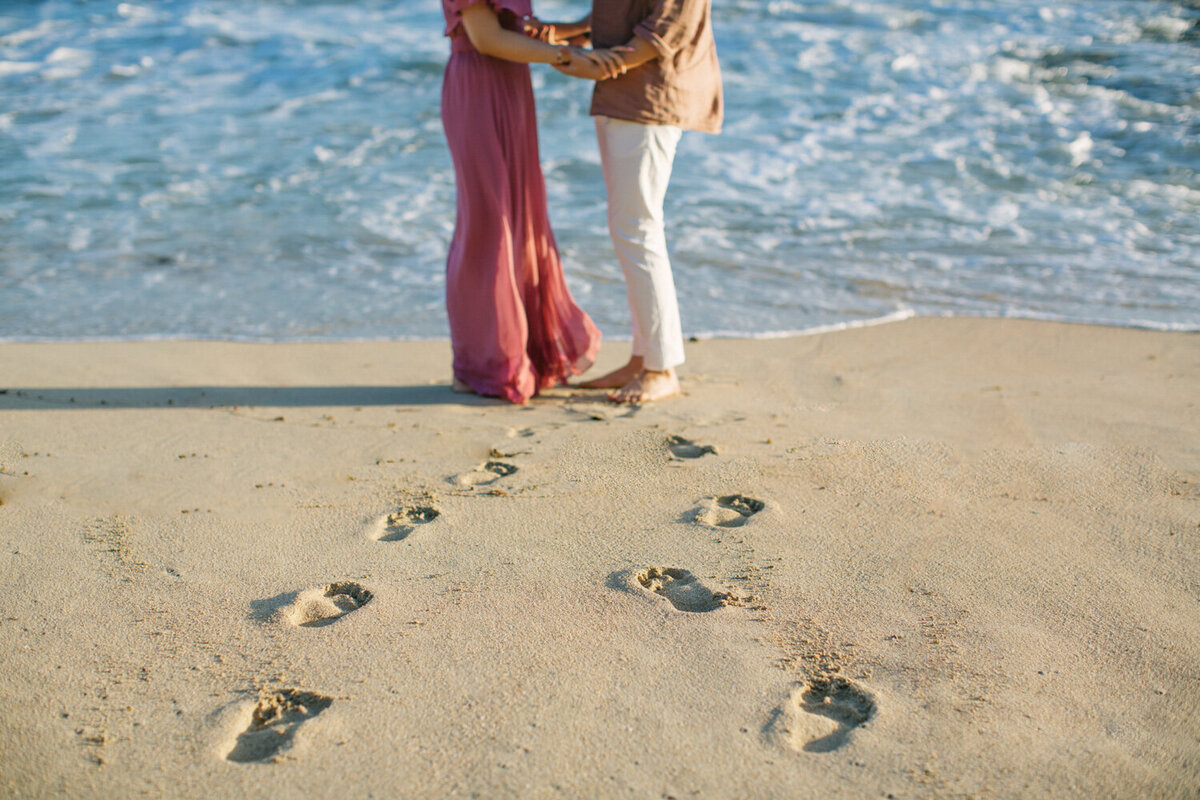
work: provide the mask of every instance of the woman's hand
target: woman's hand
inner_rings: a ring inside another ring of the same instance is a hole
[[[523,19],[525,34],[538,40],[553,44],[566,43],[575,46],[584,46],[588,44],[590,29],[590,15],[580,20],[572,22],[548,22],[542,21],[535,16],[531,15]]]
[[[537,40],[553,44],[560,42],[556,35],[556,25],[552,23],[541,22],[537,17],[531,15],[527,17],[523,18],[523,32],[528,36]]]
[[[624,48],[616,48],[596,50],[584,50],[572,47],[570,49],[572,57],[569,63],[561,65],[554,65],[560,72],[575,77],[597,81],[608,79],[623,74],[627,69],[620,53]]]

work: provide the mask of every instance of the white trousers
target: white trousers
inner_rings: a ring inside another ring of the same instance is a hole
[[[632,355],[643,357],[646,370],[665,370],[684,363],[684,349],[676,292],[666,245],[663,206],[676,150],[682,131],[676,126],[642,124],[597,115],[595,119],[599,149],[606,186],[610,235],[625,278],[632,321]]]

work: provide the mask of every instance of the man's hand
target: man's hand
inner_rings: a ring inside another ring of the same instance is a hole
[[[553,65],[555,69],[564,74],[578,78],[596,81],[605,79],[606,75],[602,68],[595,62],[581,57],[576,57],[567,65]]]
[[[605,78],[612,78],[624,74],[627,70],[624,53],[632,52],[632,48],[625,46],[619,46],[614,48],[602,49],[594,49],[589,52],[589,56],[600,64],[605,71]]]
[[[560,72],[574,77],[596,81],[608,79],[623,74],[627,71],[622,54],[630,48],[619,47],[618,48],[584,51],[572,49],[573,58],[569,65],[554,65]]]

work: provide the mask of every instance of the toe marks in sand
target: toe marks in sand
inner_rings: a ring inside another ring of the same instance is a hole
[[[728,495],[717,498],[717,504],[722,507],[738,512],[743,518],[747,518],[761,511],[766,507],[764,502],[756,499],[747,497],[743,495],[736,494],[732,495]]]
[[[739,494],[733,494],[712,498],[705,498],[694,511],[692,518],[697,522],[715,527],[731,528],[740,527],[748,523],[752,517],[765,509],[767,505],[764,501]]]
[[[817,677],[795,690],[789,699],[777,713],[771,725],[774,733],[779,734],[792,749],[813,753],[826,753],[839,750],[849,742],[854,731],[873,718],[877,709],[876,701],[872,694],[849,680],[840,676]]]
[[[300,593],[293,604],[283,610],[283,616],[292,624],[299,627],[322,627],[330,624],[369,603],[374,596],[372,592],[359,584],[351,581],[341,581]]]
[[[378,519],[370,529],[369,537],[376,541],[387,542],[402,541],[415,531],[418,526],[429,524],[440,516],[440,511],[434,505],[407,505]]]
[[[260,763],[278,759],[279,752],[291,744],[297,729],[303,724],[321,713],[332,705],[332,698],[308,691],[296,689],[283,689],[260,699],[253,711],[248,725],[238,736],[231,749],[225,756],[226,760],[237,763]]]
[[[709,612],[725,606],[742,605],[743,599],[729,592],[715,592],[708,588],[688,570],[676,568],[650,567],[635,574],[638,584],[647,591],[663,596],[678,610],[688,612]]]
[[[506,477],[513,474],[519,470],[516,466],[505,462],[494,460],[489,460],[483,466],[483,471],[491,473],[499,477]]]
[[[451,482],[460,487],[467,488],[490,485],[517,472],[519,468],[509,463],[497,460],[490,460],[468,472],[452,477]]]

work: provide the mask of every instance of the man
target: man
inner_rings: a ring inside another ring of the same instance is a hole
[[[612,388],[609,399],[618,402],[643,402],[667,398],[680,393],[675,368],[685,360],[677,298],[665,240],[663,205],[677,145],[684,129],[718,134],[723,116],[721,78],[711,26],[711,0],[593,0],[593,13],[582,21],[558,26],[544,35],[567,39],[589,31],[593,47],[619,59],[617,71],[580,58],[558,69],[566,74],[596,81],[590,113],[594,116],[607,193],[609,231],[625,277],[632,321],[633,346],[631,360],[620,369],[580,385],[589,388]]]

